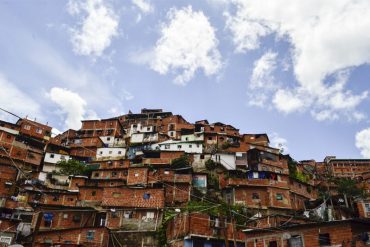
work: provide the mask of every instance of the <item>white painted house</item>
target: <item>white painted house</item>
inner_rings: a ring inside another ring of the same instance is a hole
[[[125,145],[125,140],[122,138],[117,138],[113,136],[101,136],[98,138],[100,138],[106,147],[124,147]]]
[[[124,158],[126,154],[126,148],[118,147],[105,147],[103,148],[99,148],[97,149],[96,158],[98,160],[113,159],[117,159]]]
[[[180,141],[172,140],[168,140],[163,142],[152,145],[153,150],[154,149],[158,149],[164,151],[183,151],[187,153],[203,153],[203,147],[202,142],[196,141]]]
[[[150,125],[143,125],[140,123],[136,124],[132,124],[127,132],[130,137],[134,134],[137,133],[150,133],[155,131],[155,130],[154,126]]]
[[[214,161],[219,163],[223,166],[228,170],[235,170],[236,168],[236,157],[235,153],[217,153],[211,157]]]
[[[46,152],[45,155],[44,159],[44,163],[42,171],[45,172],[59,171],[59,168],[55,166],[58,162],[71,159],[69,155],[65,154],[61,154],[57,153]]]
[[[135,133],[131,135],[130,143],[151,143],[158,142],[158,133]]]
[[[192,142],[195,141],[199,141],[203,142],[204,140],[204,134],[202,133],[194,133],[192,134],[186,134],[181,136],[181,141],[188,142],[188,141]]]

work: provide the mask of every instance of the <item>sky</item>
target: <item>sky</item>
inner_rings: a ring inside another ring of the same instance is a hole
[[[196,0],[192,1],[144,0],[70,0],[66,1],[34,0],[1,0],[0,5],[0,107],[15,113],[53,126],[55,133],[69,128],[78,129],[83,119],[100,119],[117,116],[129,112],[139,112],[141,108],[160,108],[181,115],[191,122],[207,118],[211,122],[223,122],[239,128],[241,133],[268,133],[272,146],[281,148],[297,160],[315,159],[321,162],[327,154],[341,158],[370,158],[369,84],[370,74],[370,0],[264,0]],[[7,121],[15,121],[9,114],[0,111],[0,118]]]

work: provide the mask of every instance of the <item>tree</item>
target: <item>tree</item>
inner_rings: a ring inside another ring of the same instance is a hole
[[[188,156],[187,155],[184,155],[180,156],[180,157],[173,160],[172,161],[171,163],[172,167],[176,169],[177,168],[183,168],[188,167],[192,164],[190,164],[190,160]]]
[[[83,163],[79,161],[70,159],[71,160],[67,160],[59,161],[56,166],[60,168],[59,173],[65,175],[85,175],[88,171],[89,170],[87,166]]]
[[[365,193],[365,191],[363,188],[359,188],[357,185],[357,183],[355,180],[342,178],[341,179],[337,179],[336,178],[335,183],[337,186],[337,192],[344,195],[345,202],[347,207],[349,207],[347,196],[356,197],[364,197]]]
[[[212,159],[208,159],[205,163],[205,165],[206,169],[211,171],[215,169],[217,165],[216,162],[215,163]]]

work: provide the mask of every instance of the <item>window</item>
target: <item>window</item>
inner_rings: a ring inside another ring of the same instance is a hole
[[[120,192],[113,192],[112,195],[112,197],[117,198],[118,198],[122,195],[121,194]]]
[[[110,141],[111,138],[109,137],[108,136],[107,141]]]
[[[59,199],[59,197],[58,196],[54,196],[53,199],[53,201],[58,201]]]
[[[122,154],[122,151],[118,151],[118,154]]]
[[[29,125],[24,125],[24,129],[29,130],[30,130],[31,126]]]
[[[150,193],[144,193],[143,198],[143,199],[147,200],[150,199],[150,195],[151,197]]]
[[[4,243],[10,245],[12,241],[12,237],[2,236],[0,236],[0,243]]]
[[[112,154],[112,151],[109,151],[109,154]]]
[[[65,156],[62,155],[60,158],[61,160],[65,160]]]
[[[127,219],[132,218],[132,211],[124,211],[124,218]]]
[[[319,246],[330,246],[331,244],[330,238],[330,234],[328,233],[324,233],[326,234],[319,234]]]
[[[177,145],[177,148],[180,149],[182,148],[182,145]]]
[[[99,177],[99,173],[97,171],[95,174],[94,172],[94,177]]]
[[[116,211],[112,211],[111,213],[111,217],[114,218],[118,218],[118,213]]]
[[[116,177],[117,176],[117,172],[112,172],[112,177]]]
[[[96,191],[92,191],[91,194],[91,196],[96,196]]]
[[[68,214],[64,213],[66,214],[63,214],[63,219],[68,219]]]
[[[165,149],[170,149],[170,145],[168,144],[166,144],[165,147]]]
[[[186,137],[185,140],[188,141],[188,137]]]
[[[366,212],[370,212],[370,203],[365,203],[365,210]]]
[[[208,140],[212,140],[213,138],[212,137],[208,137]]]
[[[103,153],[103,151],[98,152],[102,155]]]
[[[192,145],[190,143],[189,148],[192,148]]]
[[[90,241],[94,240],[95,230],[90,230],[86,232],[88,233],[87,234],[86,239]]]
[[[278,247],[277,242],[278,241],[270,241],[268,245],[268,247]]]
[[[281,193],[277,193],[276,196],[276,200],[283,200],[283,195]]]
[[[147,131],[150,131],[150,127],[147,127]]]
[[[204,159],[205,155],[204,157],[204,154],[201,154],[200,157],[200,159]]]
[[[7,134],[7,139],[10,139],[11,137],[11,135],[9,134]]]
[[[35,133],[42,134],[42,129],[38,128],[34,131],[37,132]]]
[[[260,199],[259,194],[257,193],[252,193],[252,199]]]
[[[149,219],[154,219],[154,212],[146,212],[146,218]]]

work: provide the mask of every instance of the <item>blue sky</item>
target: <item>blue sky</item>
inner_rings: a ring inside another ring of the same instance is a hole
[[[222,0],[187,1],[145,0],[120,1],[116,0],[22,1],[0,1],[0,106],[16,113],[48,123],[60,131],[70,128],[78,128],[80,120],[91,118],[104,118],[126,113],[130,110],[136,112],[143,108],[161,108],[182,115],[191,122],[205,118],[212,122],[220,121],[234,125],[244,133],[268,133],[273,145],[283,144],[284,150],[298,160],[313,159],[322,160],[327,154],[343,158],[370,157],[369,89],[370,67],[370,2],[366,0],[354,1],[348,0],[318,1],[268,0],[264,1]],[[2,119],[11,120],[8,115],[0,113]]]

